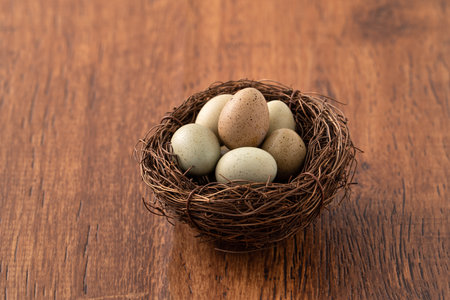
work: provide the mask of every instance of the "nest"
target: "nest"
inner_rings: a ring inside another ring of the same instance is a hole
[[[199,232],[199,236],[216,242],[217,249],[227,251],[246,251],[268,247],[295,234],[315,220],[322,210],[331,204],[336,197],[341,200],[349,197],[353,177],[356,167],[356,149],[351,140],[346,119],[341,111],[331,104],[331,98],[312,93],[303,93],[278,83],[270,81],[239,80],[213,84],[206,90],[192,95],[178,107],[164,117],[159,124],[152,128],[143,139],[139,141],[135,149],[135,155],[139,162],[142,179],[150,188],[154,195],[150,200],[143,199],[146,208],[152,213],[166,217],[171,222],[177,220],[188,224]],[[176,158],[171,152],[170,140],[174,132],[183,125],[194,122],[199,111],[208,100],[219,94],[232,94],[245,87],[254,87],[262,93],[267,101],[280,100],[287,104],[293,113],[297,126],[296,130],[307,145],[307,155],[301,171],[297,176],[286,182],[277,182],[262,184],[241,181],[222,184],[215,181],[214,175],[193,178],[178,168]]]

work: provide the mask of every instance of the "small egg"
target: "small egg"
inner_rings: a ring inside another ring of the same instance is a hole
[[[218,130],[220,138],[229,149],[234,149],[240,147],[256,147],[260,145],[267,133],[269,126],[269,113],[266,101],[261,92],[254,88],[246,88],[235,93],[231,99],[225,104],[219,117],[218,126]]]
[[[199,112],[196,119],[195,123],[204,126],[208,128],[212,131],[218,136],[218,124],[219,116],[223,108],[228,101],[232,98],[232,94],[223,94],[214,97],[208,101],[204,105]]]
[[[285,128],[274,130],[266,139],[261,148],[263,149],[272,155],[276,161],[278,170],[277,173],[277,180],[285,180],[292,176],[297,176],[306,156],[306,147],[300,136],[293,130]]]
[[[287,105],[283,102],[279,100],[274,100],[267,103],[268,108],[269,112],[269,126],[268,135],[275,130],[282,128],[289,128],[295,131],[296,125],[293,114]]]
[[[215,172],[216,179],[218,182],[225,183],[232,180],[241,180],[255,182],[272,182],[277,173],[277,165],[275,159],[267,152],[259,148],[251,147],[243,147],[231,150],[221,157],[217,164]]]
[[[180,168],[185,171],[191,168],[188,173],[192,175],[205,175],[213,171],[216,164],[220,156],[220,147],[219,142],[215,134],[209,128],[196,124],[188,124],[179,128],[173,135],[171,139],[171,143],[173,151],[177,156]]]

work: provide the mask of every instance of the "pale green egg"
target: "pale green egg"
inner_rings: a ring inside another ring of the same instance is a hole
[[[228,101],[232,98],[232,94],[223,94],[214,97],[207,102],[205,104],[198,113],[195,123],[204,126],[208,128],[215,133],[217,137],[219,137],[218,132],[218,122],[220,114],[223,108]]]
[[[188,124],[179,128],[172,137],[171,142],[173,153],[177,155],[179,166],[183,171],[190,169],[188,173],[194,175],[205,175],[213,171],[216,164],[220,156],[220,147],[218,139],[214,133],[208,128],[198,124]]]
[[[268,108],[269,112],[269,128],[267,136],[274,131],[281,128],[286,128],[291,129],[295,131],[296,125],[293,114],[287,105],[283,102],[279,100],[274,100],[267,103]]]

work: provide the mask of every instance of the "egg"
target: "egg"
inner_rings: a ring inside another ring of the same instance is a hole
[[[246,88],[235,93],[231,99],[224,106],[220,114],[218,122],[218,132],[221,139],[229,149],[234,149],[240,147],[256,147],[260,145],[266,135],[269,128],[269,113],[266,101],[261,92],[254,88]]]
[[[277,172],[277,180],[285,180],[292,176],[297,175],[304,161],[306,154],[306,146],[301,138],[293,129],[282,128],[274,131],[267,137],[262,146],[262,148],[273,156],[277,164],[278,171]]]
[[[198,114],[194,123],[204,126],[208,128],[212,131],[218,136],[218,124],[219,116],[223,108],[228,101],[232,98],[232,94],[223,94],[214,97],[207,102],[201,109]]]
[[[198,124],[188,124],[179,128],[173,135],[171,139],[171,142],[173,153],[177,155],[179,166],[183,171],[190,169],[188,173],[192,175],[205,175],[213,171],[216,164],[220,156],[220,147],[218,139],[214,133],[208,128]]]
[[[287,105],[283,102],[279,100],[274,100],[267,103],[268,108],[269,112],[269,126],[268,135],[275,130],[282,128],[289,128],[295,131],[296,125],[293,114]]]
[[[251,147],[243,147],[231,150],[221,157],[217,164],[215,172],[216,179],[218,182],[225,183],[232,180],[242,180],[254,182],[272,182],[277,173],[277,165],[275,159],[267,152],[259,148]]]

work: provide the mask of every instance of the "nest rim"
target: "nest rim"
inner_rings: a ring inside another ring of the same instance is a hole
[[[149,187],[153,194],[152,200],[142,199],[147,210],[156,215],[165,216],[172,225],[174,219],[189,225],[196,230],[201,239],[214,242],[217,250],[229,252],[244,252],[268,248],[288,238],[307,226],[315,220],[323,209],[328,208],[339,192],[341,195],[338,203],[350,197],[353,180],[357,165],[356,154],[359,150],[351,140],[346,117],[332,102],[340,103],[335,99],[315,93],[305,93],[274,81],[241,79],[236,81],[215,82],[206,89],[190,96],[183,103],[166,114],[159,123],[148,131],[144,138],[139,140],[135,148],[135,157],[139,164],[142,181]],[[307,154],[302,169],[299,174],[285,182],[267,182],[263,184],[238,180],[226,183],[216,183],[213,175],[194,177],[189,175],[178,168],[175,155],[171,153],[170,139],[173,133],[183,125],[194,122],[201,107],[212,97],[227,93],[233,94],[237,91],[247,87],[253,87],[261,91],[267,101],[279,100],[287,104],[291,110],[297,125],[296,131],[303,139],[307,147]]]

